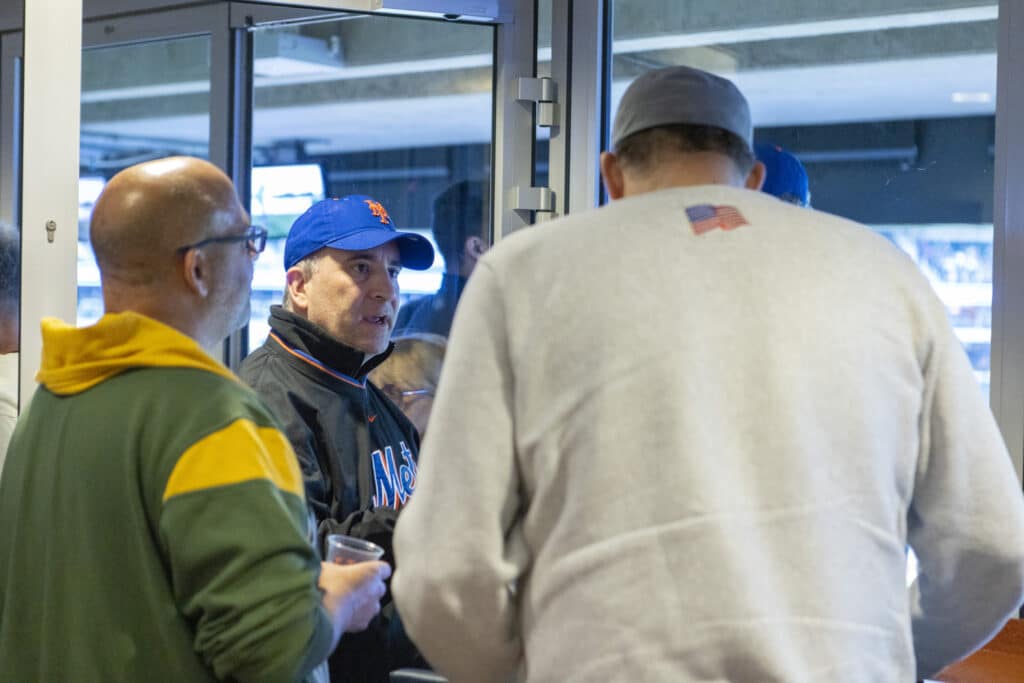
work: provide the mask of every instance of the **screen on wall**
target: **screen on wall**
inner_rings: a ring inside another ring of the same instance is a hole
[[[290,165],[259,166],[252,169],[250,211],[253,223],[266,228],[271,239],[286,236],[293,221],[314,203],[325,198],[325,186],[323,173],[319,164],[296,164]]]
[[[252,319],[250,327],[250,348],[263,342],[269,329],[266,322],[271,304],[280,303],[285,279],[283,260],[285,239],[293,222],[313,204],[325,198],[324,172],[319,164],[303,164],[257,166],[252,169],[250,213],[252,223],[266,228],[268,232],[266,250],[255,263],[252,290]]]

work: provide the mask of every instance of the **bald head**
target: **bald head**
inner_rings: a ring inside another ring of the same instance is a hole
[[[210,236],[222,234],[248,218],[238,200],[231,182],[217,167],[200,159],[185,157],[171,157],[133,166],[115,175],[108,183],[96,203],[91,222],[90,237],[105,286],[121,284],[139,287],[161,285],[176,272],[176,248]]]
[[[111,313],[130,311],[141,313],[178,329],[209,348],[248,320],[252,268],[256,253],[246,245],[249,217],[242,207],[229,178],[212,164],[195,158],[173,157],[129,167],[110,180],[96,203],[91,223],[91,238],[101,275],[105,311]]]

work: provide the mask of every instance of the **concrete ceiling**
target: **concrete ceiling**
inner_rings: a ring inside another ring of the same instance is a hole
[[[612,105],[635,74],[654,66],[683,63],[701,66],[733,78],[750,99],[757,126],[770,126],[993,114],[996,80],[996,3],[966,0],[862,0],[853,7],[840,0],[790,0],[773,4],[749,0],[616,0]],[[255,145],[267,155],[276,147],[302,145],[311,153],[486,142],[491,136],[491,27],[371,16],[256,32]],[[101,156],[104,140],[112,143],[110,154],[141,152],[149,138],[155,146],[204,142],[207,135],[209,48],[207,38],[188,39],[89,51],[83,62],[83,132]],[[542,43],[541,60],[551,53]]]

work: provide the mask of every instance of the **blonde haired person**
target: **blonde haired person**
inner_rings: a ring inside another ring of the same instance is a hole
[[[389,358],[370,373],[370,380],[382,389],[386,394],[414,424],[421,437],[425,432],[442,367],[447,342],[445,337],[428,333],[414,333],[393,339],[395,347]]]

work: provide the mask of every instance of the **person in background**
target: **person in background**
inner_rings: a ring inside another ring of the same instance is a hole
[[[457,305],[467,280],[479,259],[488,248],[484,237],[489,213],[489,187],[484,181],[468,180],[453,184],[435,199],[431,226],[433,235],[445,261],[445,271],[440,288],[436,293],[417,298],[402,306],[395,325],[394,336],[405,336],[411,333],[426,332],[446,337],[450,330]]]
[[[391,586],[409,633],[436,669],[453,683],[488,681],[735,681],[911,681],[932,675],[988,640],[1024,601],[1024,501],[1007,449],[941,301],[912,261],[883,237],[856,223],[779,201],[759,191],[764,172],[751,151],[752,127],[747,101],[731,82],[698,69],[672,67],[641,74],[623,95],[601,171],[611,204],[513,234],[485,255],[470,278],[454,324],[420,468],[417,492],[395,530],[397,569]],[[919,556],[919,581],[907,590],[907,545]]]
[[[20,320],[19,316],[20,294],[20,239],[16,229],[0,221],[0,473],[1,477],[7,448],[17,418],[18,408],[18,389]]]
[[[39,387],[16,428],[0,484],[0,681],[113,681],[327,681],[324,661],[344,631],[364,628],[378,610],[390,568],[378,562],[346,567],[320,563],[312,545],[299,465],[270,413],[237,377],[205,352],[247,320],[253,262],[265,245],[266,231],[252,226],[228,178],[214,166],[197,158],[173,157],[131,167],[113,176],[95,205],[90,237],[101,275],[105,315],[93,326],[78,329],[51,318],[42,320],[43,343]]]
[[[385,559],[392,559],[392,534],[399,512],[414,493],[419,439],[412,424],[367,376],[394,350],[390,340],[399,305],[398,274],[403,267],[422,270],[431,266],[435,254],[429,240],[417,234],[397,232],[385,206],[368,196],[356,195],[318,202],[293,222],[285,244],[286,289],[282,306],[271,306],[268,341],[243,361],[239,375],[254,388],[280,420],[301,464],[307,497],[318,525],[321,542],[327,534],[341,533],[372,541],[385,549]],[[365,632],[346,636],[330,660],[332,679],[358,683],[385,683],[391,670],[423,664],[420,655],[408,640],[390,600],[385,600],[381,615]]]
[[[804,167],[797,157],[777,145],[766,143],[756,143],[754,148],[756,159],[765,166],[765,180],[761,190],[784,201],[803,207],[810,207],[810,195],[808,177]]]
[[[447,339],[438,335],[426,333],[415,333],[407,336],[393,338],[394,350],[387,360],[371,372],[369,377],[402,411],[413,422],[422,440],[425,433],[443,363]]]

